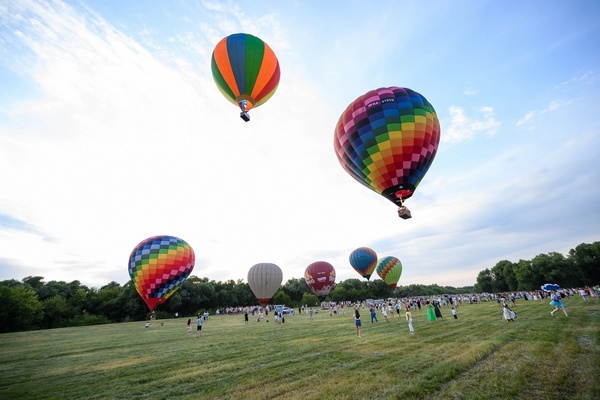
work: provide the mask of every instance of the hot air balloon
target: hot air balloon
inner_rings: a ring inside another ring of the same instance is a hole
[[[304,275],[305,281],[309,288],[322,300],[329,294],[335,282],[336,273],[333,266],[327,262],[323,261],[318,261],[309,265],[306,269]]]
[[[376,270],[378,275],[393,289],[395,289],[402,273],[402,265],[399,259],[390,255],[379,260],[377,264]]]
[[[155,236],[144,240],[133,249],[129,258],[129,274],[137,291],[148,306],[151,311],[159,304],[164,303],[182,284],[189,276],[193,269],[195,261],[195,255],[191,246],[183,240],[172,236]]]
[[[220,91],[228,100],[241,109],[240,117],[247,123],[250,119],[248,111],[263,104],[272,97],[278,86],[280,78],[280,69],[278,60],[271,48],[260,39],[252,35],[243,33],[236,33],[224,38],[218,43],[213,51],[211,65],[213,78]]]
[[[349,261],[352,267],[363,277],[369,280],[375,269],[377,264],[377,256],[375,252],[371,249],[367,247],[361,247],[356,249],[351,253],[349,257]]]
[[[283,279],[282,271],[279,266],[271,263],[259,263],[250,268],[247,279],[250,287],[252,291],[257,298],[262,307],[266,306],[280,287]]]
[[[422,95],[410,89],[394,87],[372,90],[359,97],[347,107],[341,116],[335,128],[334,145],[338,160],[347,173],[363,185],[388,199],[399,206],[398,213],[404,220],[411,217],[410,211],[404,206],[404,201],[411,197],[431,165],[437,152],[440,139],[440,125],[434,108]]]

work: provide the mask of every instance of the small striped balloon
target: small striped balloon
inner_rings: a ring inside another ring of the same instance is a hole
[[[402,273],[402,265],[399,259],[395,257],[391,256],[386,257],[382,258],[378,261],[376,269],[378,275],[393,289],[395,289]]]
[[[280,69],[278,60],[273,51],[264,41],[252,35],[243,33],[236,33],[222,39],[216,46],[212,55],[211,67],[213,78],[218,88],[225,97],[243,111],[247,111],[264,103],[272,97],[278,86],[280,78]]]

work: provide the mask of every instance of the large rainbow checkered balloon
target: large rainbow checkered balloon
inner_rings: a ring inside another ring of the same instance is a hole
[[[137,291],[152,311],[157,304],[163,304],[181,285],[189,276],[193,269],[195,261],[195,255],[191,246],[183,240],[172,236],[155,236],[147,239],[138,244],[133,250],[129,258],[129,274]]]
[[[422,95],[408,88],[389,87],[370,91],[357,99],[348,106],[341,116],[335,128],[334,145],[337,157],[343,168],[354,178],[362,184],[398,205],[411,196],[433,162],[440,140],[440,125],[434,108]]]

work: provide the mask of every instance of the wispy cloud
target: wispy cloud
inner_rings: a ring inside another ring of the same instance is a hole
[[[551,113],[556,111],[565,106],[571,103],[570,99],[569,101],[552,101],[548,106],[541,110],[537,111],[532,111],[528,112],[525,116],[516,122],[516,126],[520,126],[533,123],[537,118],[545,114]]]
[[[591,70],[586,70],[588,71],[579,72],[574,76],[570,79],[565,81],[554,87],[556,89],[567,86],[570,86],[574,84],[591,82],[592,80],[596,78],[596,74]]]
[[[33,232],[37,231],[37,228],[30,224],[26,222],[10,216],[5,214],[0,214],[0,228],[19,230],[29,232]]]
[[[463,107],[449,107],[450,123],[442,136],[442,141],[447,142],[459,142],[468,141],[480,134],[495,135],[501,123],[494,118],[494,111],[492,107],[481,107],[476,110],[474,116],[467,116]]]

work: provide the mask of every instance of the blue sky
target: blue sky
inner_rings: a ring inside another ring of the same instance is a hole
[[[87,1],[77,2],[9,0],[0,6],[0,280],[37,275],[99,287],[111,281],[128,282],[127,259],[134,246],[147,237],[163,234],[178,236],[192,245],[197,257],[193,274],[215,280],[246,279],[248,269],[258,262],[274,262],[282,268],[285,280],[301,277],[309,263],[322,260],[333,264],[339,280],[360,277],[347,262],[350,252],[361,245],[373,248],[379,256],[396,256],[404,263],[400,284],[474,285],[478,273],[504,259],[514,262],[557,250],[564,254],[579,244],[600,240],[600,116],[600,3],[592,1],[388,1],[281,2],[277,1]],[[348,104],[367,91],[384,86],[408,87],[424,95],[436,109],[443,130],[436,160],[408,204],[414,218],[401,221],[393,204],[357,183],[339,165],[332,146],[335,123]],[[281,61],[281,81],[276,93],[266,104],[251,111],[252,121],[244,124],[236,110],[217,90],[210,72],[210,58],[217,41],[236,32],[252,33],[267,42]]]

